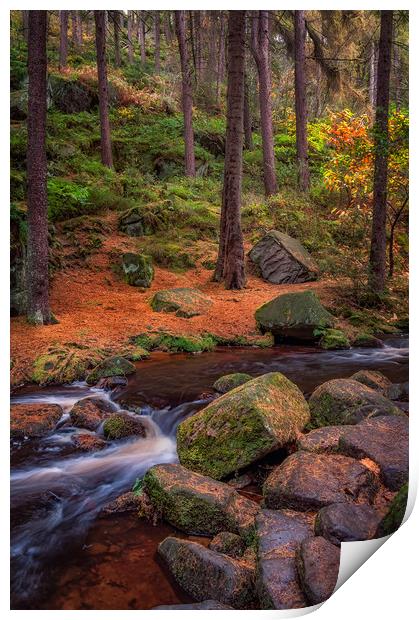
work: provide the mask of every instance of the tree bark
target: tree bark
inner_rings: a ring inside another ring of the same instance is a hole
[[[133,58],[133,18],[132,11],[128,10],[127,22],[127,26],[128,48],[128,60],[129,64],[132,64],[134,59]]]
[[[264,178],[265,194],[268,196],[274,194],[278,191],[276,176],[274,151],[272,117],[271,90],[271,73],[269,49],[269,11],[259,11],[252,17],[252,51],[258,71],[259,85],[259,100],[262,141]]]
[[[195,52],[196,68],[196,72],[197,82],[201,79],[203,67],[202,52],[202,43],[201,20],[201,11],[198,10],[194,12],[195,14],[194,24],[195,36]]]
[[[113,22],[114,38],[114,50],[115,66],[120,67],[122,63],[121,62],[120,35],[120,15],[119,11],[114,10],[112,13]]]
[[[308,161],[307,120],[306,93],[305,56],[305,43],[306,33],[304,11],[294,10],[295,60],[295,98],[296,132],[297,162],[299,190],[305,192],[309,189],[310,181]]]
[[[223,280],[227,289],[242,289],[246,282],[244,259],[243,237],[241,227],[241,198],[242,176],[243,138],[244,80],[245,48],[245,21],[246,11],[229,11],[228,26],[228,76],[227,99],[227,122],[224,178],[220,230],[220,240],[218,256],[214,279],[218,281]]]
[[[393,16],[393,11],[383,10],[381,14],[381,22],[377,74],[377,88],[376,109],[374,129],[374,138],[375,158],[373,192],[373,213],[371,237],[369,287],[373,293],[379,295],[384,292],[386,271],[386,222],[387,200],[388,160],[388,122],[389,102],[391,59]]]
[[[113,168],[109,114],[107,69],[106,50],[105,11],[95,11],[96,39],[97,64],[98,78],[99,104],[101,135],[101,159],[103,164],[109,168]]]
[[[217,72],[216,95],[216,102],[218,106],[220,100],[221,94],[221,86],[224,78],[225,64],[225,22],[224,15],[225,14],[221,13],[220,18],[220,31],[219,36],[218,55]]]
[[[72,31],[72,41],[74,48],[80,51],[82,44],[82,30],[81,19],[79,11],[71,11]]]
[[[28,40],[28,36],[29,16],[29,11],[27,10],[23,10],[21,11],[22,17],[22,30],[24,38],[27,43]]]
[[[155,53],[155,74],[159,74],[161,69],[160,62],[160,11],[154,11],[154,31]]]
[[[166,41],[168,45],[171,45],[172,41],[172,31],[170,19],[170,11],[166,11],[164,17],[164,29]]]
[[[60,12],[60,37],[59,60],[59,70],[62,71],[67,68],[68,46],[68,24],[69,10],[64,10]]]
[[[244,92],[244,111],[243,109],[244,117],[244,148],[247,150],[252,150],[253,148],[252,124],[250,111],[249,100],[249,92],[248,81],[245,73]]]
[[[195,168],[194,139],[192,112],[193,102],[191,77],[186,40],[185,11],[178,9],[175,13],[175,25],[179,48],[182,76],[182,105],[184,121],[185,162],[185,175],[194,178],[196,173]]]
[[[377,72],[376,49],[376,45],[375,41],[371,41],[370,64],[370,68],[369,91],[369,96],[371,109],[373,114],[376,106],[377,80]]]
[[[27,126],[28,138],[27,161],[27,202],[28,206],[27,219],[28,224],[27,243],[27,290],[28,296],[27,317],[29,322],[37,324],[48,324],[54,322],[49,305],[48,283],[48,241],[47,184],[46,132],[47,94],[47,52],[46,48],[47,32],[47,12],[31,10],[29,14],[28,28],[28,115]]]
[[[146,62],[146,55],[145,36],[146,38],[145,29],[144,14],[141,10],[140,14],[139,35],[139,40],[141,56],[141,61],[144,66]]]

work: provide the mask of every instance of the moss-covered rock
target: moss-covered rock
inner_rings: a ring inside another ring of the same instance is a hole
[[[131,436],[137,436],[146,437],[146,428],[142,421],[127,413],[115,413],[108,416],[103,425],[103,432],[106,439],[112,440],[119,439]]]
[[[229,532],[225,532],[223,531],[216,535],[209,544],[208,548],[214,551],[228,555],[232,557],[242,557],[245,549],[245,543],[243,539],[239,535]]]
[[[350,348],[350,343],[348,338],[344,332],[340,330],[336,329],[326,329],[321,331],[321,336],[319,342],[319,346],[324,349],[329,350],[342,349],[346,349]]]
[[[48,81],[48,92],[50,99],[55,107],[62,112],[70,114],[92,110],[98,104],[98,95],[93,89],[76,79],[50,74]]]
[[[31,379],[37,384],[44,385],[51,383],[70,383],[84,378],[89,369],[98,364],[101,358],[100,352],[88,349],[86,347],[68,346],[63,345],[61,348],[51,347],[47,351],[36,358],[33,364],[33,369]]]
[[[181,422],[177,432],[177,446],[180,463],[193,470],[220,479],[239,470],[294,439],[309,420],[309,409],[301,390],[280,373],[269,373],[247,382],[217,399],[200,412]]]
[[[361,370],[351,375],[350,379],[357,381],[383,394],[390,388],[392,384],[390,380],[382,373],[378,371],[366,370]]]
[[[178,335],[162,331],[148,332],[132,337],[132,341],[140,347],[148,351],[159,350],[174,353],[184,352],[189,353],[198,353],[206,351],[210,351],[214,349],[216,344],[210,335],[197,336],[183,335]]]
[[[212,300],[197,289],[187,288],[176,288],[158,291],[154,296],[151,302],[151,305],[154,311],[159,312],[175,313],[177,317],[188,318],[205,314],[213,304]]]
[[[80,400],[75,403],[70,411],[70,421],[73,426],[87,429],[92,431],[96,430],[104,419],[113,412],[115,411],[115,406],[111,402],[101,398],[89,397]]]
[[[254,571],[246,562],[213,551],[195,542],[168,536],[158,547],[158,553],[163,558],[176,582],[195,600],[213,599],[238,609],[245,609],[251,607],[254,602]]]
[[[258,328],[264,333],[269,331],[276,337],[282,339],[289,338],[299,340],[313,341],[319,338],[315,333],[321,328],[331,328],[334,324],[334,318],[321,304],[316,294],[310,290],[296,293],[288,293],[279,296],[257,309],[255,317]]]
[[[391,401],[375,390],[357,381],[350,379],[336,379],[325,382],[314,391],[309,400],[311,415],[311,426],[316,427],[346,424],[356,424],[366,418],[382,415],[404,415]]]
[[[214,390],[222,394],[226,393],[231,390],[243,384],[252,379],[252,377],[246,373],[233,373],[228,375],[224,375],[215,381],[213,385]]]
[[[100,379],[105,377],[124,376],[134,373],[136,370],[135,366],[127,359],[121,356],[112,356],[114,357],[107,358],[101,362],[90,372],[86,378],[87,383],[91,385],[95,383]]]
[[[352,342],[352,346],[356,347],[371,348],[381,348],[384,346],[383,341],[372,335],[364,332],[360,332],[360,333],[356,335]]]
[[[11,426],[11,437],[15,438],[34,437],[41,437],[53,430],[63,414],[62,408],[58,404],[35,403],[16,404],[11,406],[10,422]]]
[[[376,537],[381,537],[389,535],[396,531],[399,528],[403,521],[407,506],[408,494],[408,483],[405,483],[400,489],[396,496],[393,499],[390,505],[387,513],[378,526],[376,534]]]
[[[178,464],[163,464],[152,467],[146,474],[143,481],[143,489],[151,502],[156,514],[162,515],[164,519],[179,529],[189,534],[208,535],[213,535],[225,530],[247,536],[251,534],[254,526],[254,518],[260,508],[256,503],[239,495],[233,488],[228,485],[190,471]]]
[[[149,288],[154,277],[154,270],[151,257],[143,254],[125,253],[122,257],[122,267],[125,280],[129,285],[138,287]]]

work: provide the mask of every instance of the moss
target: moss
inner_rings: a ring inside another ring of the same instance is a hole
[[[214,334],[209,334],[217,345],[224,346],[251,346],[261,348],[269,348],[275,345],[274,338],[271,333],[267,333],[262,336],[246,336],[238,335],[230,337],[221,336]]]
[[[35,359],[33,366],[31,378],[33,382],[43,385],[50,383],[70,383],[84,378],[89,368],[91,368],[99,362],[101,358],[101,353],[94,350],[81,349],[75,346],[64,346],[61,348],[50,348],[46,353],[42,354]]]
[[[137,346],[127,355],[127,359],[131,361],[140,361],[144,359],[146,359],[150,357],[150,355],[149,351],[144,348]]]
[[[132,363],[124,357],[120,356],[114,356],[104,360],[93,369],[86,378],[86,382],[89,384],[94,384],[101,378],[116,376],[123,376],[134,373],[136,369]]]
[[[245,373],[233,373],[231,374],[222,376],[214,382],[213,387],[216,391],[224,394],[225,393],[243,384],[252,379],[252,377]]]
[[[408,483],[405,483],[391,502],[389,509],[386,515],[380,523],[377,530],[377,537],[382,537],[391,534],[397,530],[401,525],[406,511],[408,496]]]
[[[145,436],[145,430],[141,422],[132,417],[128,414],[111,414],[113,415],[104,421],[103,428],[103,432],[106,439],[114,440],[119,439],[133,435]]]
[[[132,286],[147,288],[149,288],[154,277],[154,270],[151,257],[143,254],[125,253],[122,258],[122,266],[124,273],[124,278],[126,283]]]
[[[348,338],[344,332],[340,330],[336,329],[328,329],[322,330],[321,337],[319,343],[320,347],[327,350],[336,349],[346,349],[350,348],[350,343]]]
[[[167,351],[173,353],[185,352],[188,353],[197,353],[214,350],[216,344],[210,335],[197,336],[177,335],[166,332],[159,331],[140,334],[131,338],[136,345],[148,351],[159,350]]]

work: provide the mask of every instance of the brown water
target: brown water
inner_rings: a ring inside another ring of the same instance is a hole
[[[177,461],[175,438],[176,427],[181,420],[199,410],[212,398],[211,387],[216,378],[229,372],[247,372],[253,376],[280,370],[308,394],[319,384],[331,378],[346,377],[363,368],[380,370],[395,383],[408,379],[408,342],[406,338],[387,339],[385,348],[327,352],[307,348],[281,347],[273,349],[223,349],[200,355],[155,355],[152,360],[139,363],[137,372],[124,389],[113,396],[115,403],[142,416],[148,428],[148,437],[115,442],[101,452],[86,455],[74,452],[70,436],[78,430],[65,425],[70,407],[79,399],[89,395],[107,396],[101,391],[79,383],[68,386],[33,390],[26,388],[13,395],[12,402],[54,402],[62,405],[65,413],[56,430],[47,437],[36,441],[14,442],[12,446],[12,607],[24,609],[147,609],[156,605],[187,601],[187,597],[176,588],[156,558],[156,544],[175,530],[164,525],[155,528],[131,515],[99,516],[102,507],[120,494],[130,489],[137,477],[141,477],[152,464]]]

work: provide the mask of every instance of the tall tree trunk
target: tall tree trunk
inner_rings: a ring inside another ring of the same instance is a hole
[[[377,98],[374,131],[375,162],[373,192],[373,212],[370,255],[370,266],[369,285],[372,292],[378,295],[384,292],[385,284],[386,260],[386,224],[387,202],[388,156],[388,122],[391,58],[393,15],[393,11],[383,10],[381,14],[381,20],[377,76]]]
[[[396,110],[399,111],[401,107],[401,67],[399,49],[395,39],[396,39],[396,31],[393,34],[393,64],[394,86],[394,92],[395,98]]]
[[[172,41],[172,31],[170,19],[170,11],[166,11],[164,17],[164,29],[166,41],[168,45],[171,45]]]
[[[195,35],[195,26],[193,16],[193,11],[188,11],[189,23],[189,30],[190,48],[192,57],[192,61],[194,70],[195,80],[196,82],[197,72],[196,56]],[[186,15],[185,18],[186,21]]]
[[[241,198],[242,176],[243,136],[244,78],[245,50],[245,21],[246,11],[229,10],[228,27],[228,76],[227,99],[227,121],[225,162],[220,231],[220,242],[216,270],[213,278],[218,281],[224,279],[226,289],[241,289],[245,286],[246,280],[244,264],[244,256],[243,239],[241,227]]]
[[[220,18],[220,30],[219,37],[218,54],[217,73],[216,96],[216,102],[218,106],[220,100],[221,94],[221,88],[224,77],[225,63],[225,22],[224,15],[225,14],[221,13]]]
[[[27,219],[28,223],[27,244],[27,289],[28,297],[27,316],[29,321],[36,324],[48,324],[54,321],[49,308],[48,282],[48,241],[46,131],[47,93],[47,52],[46,48],[47,32],[47,11],[30,10],[29,14],[28,31],[28,114],[27,126],[28,138],[27,161],[27,200],[28,208]]]
[[[257,66],[259,82],[259,100],[262,141],[264,178],[265,194],[268,196],[276,193],[278,189],[276,177],[273,136],[271,93],[271,73],[269,47],[269,11],[258,11],[252,18],[252,52]]]
[[[120,34],[120,29],[121,31],[120,24],[121,24],[119,11],[112,11],[114,35],[114,50],[115,66],[120,68],[121,64],[121,57]]]
[[[377,73],[376,48],[376,44],[374,40],[371,41],[370,62],[369,89],[369,97],[371,109],[373,114],[375,110],[376,104],[377,82]]]
[[[245,73],[244,92],[244,108],[243,112],[244,116],[244,148],[247,150],[252,150],[253,148],[252,124],[250,111],[249,100],[249,89],[247,76]]]
[[[186,41],[185,11],[178,9],[175,13],[175,25],[179,48],[182,76],[182,105],[184,121],[185,162],[185,172],[186,176],[195,177],[194,133],[193,131],[192,112],[193,103],[192,92],[191,74],[188,57],[188,51]]]
[[[128,61],[131,65],[133,62],[133,18],[132,11],[128,10],[127,22],[127,26],[128,48]]]
[[[69,10],[61,10],[60,13],[60,37],[59,60],[59,68],[61,72],[67,68],[68,46],[68,26]]]
[[[296,10],[294,13],[294,28],[295,76],[295,103],[296,125],[297,169],[298,167],[298,183],[301,191],[306,192],[309,188],[310,182],[308,162],[307,121],[306,92],[305,57],[305,43],[306,33],[304,11]]]
[[[22,30],[24,38],[26,42],[28,41],[28,37],[29,17],[29,11],[27,10],[23,10],[21,11],[22,17]]]
[[[80,11],[71,11],[72,31],[72,42],[74,47],[79,51],[80,51],[82,44],[82,29]]]
[[[145,29],[145,24],[144,20],[145,18],[144,13],[142,10],[140,13],[139,36],[139,40],[141,56],[141,61],[144,66],[146,62],[146,55],[145,36],[146,38]]]
[[[107,68],[106,53],[105,11],[94,11],[95,16],[96,34],[97,67],[98,75],[99,107],[100,116],[101,138],[101,159],[103,164],[109,168],[113,168],[113,162],[112,155],[109,116]]]
[[[195,42],[195,50],[196,72],[196,76],[198,82],[201,79],[203,67],[202,50],[202,42],[201,19],[201,11],[198,10],[194,12],[195,20],[194,18]]]
[[[161,69],[160,62],[160,11],[154,11],[154,32],[155,54],[155,74],[159,74]]]

